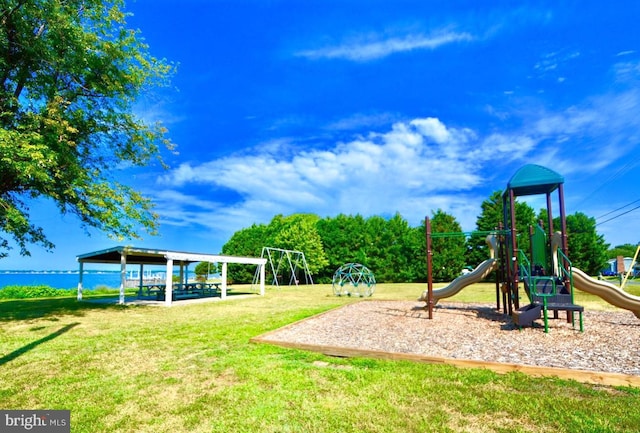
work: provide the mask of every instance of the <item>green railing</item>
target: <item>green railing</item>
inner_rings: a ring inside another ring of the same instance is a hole
[[[573,305],[574,303],[572,263],[568,258],[561,250],[557,250],[557,265],[558,263],[557,275],[547,276],[543,276],[533,275],[531,263],[528,257],[522,250],[518,250],[518,263],[520,279],[528,287],[527,294],[531,303],[542,304],[545,333],[548,332],[548,309],[549,303],[567,303],[567,296]],[[556,281],[563,281],[569,279],[570,286],[569,295],[558,292]],[[582,313],[580,313],[580,328],[581,332],[583,328],[582,321]],[[539,285],[538,283],[543,281],[546,283]],[[573,309],[571,313],[573,322]]]
[[[531,264],[526,254],[522,250],[518,250],[518,259],[520,279],[521,281],[525,282],[528,288],[527,292],[530,302],[533,302],[533,296],[531,292],[532,284],[533,283],[532,279]]]
[[[572,278],[572,264],[570,260],[562,251],[563,250],[558,249],[557,252],[558,259],[559,271],[562,274],[558,276],[568,276],[571,280]],[[564,265],[563,261],[567,263],[568,265],[568,269],[564,267]]]
[[[572,270],[572,263],[564,253],[559,249],[557,251],[558,271],[560,279],[565,277],[569,279],[570,285],[571,302],[574,303],[574,292],[573,288],[574,286]],[[565,266],[565,262],[568,266],[568,270]]]

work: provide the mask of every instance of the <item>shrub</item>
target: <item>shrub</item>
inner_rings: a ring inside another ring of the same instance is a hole
[[[75,295],[75,289],[56,289],[49,286],[40,285],[38,286],[7,286],[1,289],[0,290],[0,299],[16,299],[39,298],[47,297],[70,296]]]

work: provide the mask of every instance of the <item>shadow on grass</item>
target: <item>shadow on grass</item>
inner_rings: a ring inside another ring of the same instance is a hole
[[[18,320],[25,320],[41,318],[50,318],[56,321],[58,316],[75,316],[80,317],[90,310],[120,309],[127,308],[116,304],[83,302],[79,302],[74,298],[51,298],[49,299],[27,299],[0,301],[0,322],[4,322]]]
[[[65,326],[58,330],[40,339],[26,345],[0,358],[0,366],[1,366],[9,362],[31,350],[38,346],[59,336],[67,332],[71,329],[80,323],[76,322]]]

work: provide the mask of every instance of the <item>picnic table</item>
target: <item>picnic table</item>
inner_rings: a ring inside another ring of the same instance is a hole
[[[176,284],[173,285],[172,296],[172,300],[185,299],[189,299],[215,296],[220,293],[220,289],[221,283],[195,282],[196,283]],[[139,287],[138,295],[141,297],[146,296],[155,296],[158,301],[165,299],[166,284],[158,283],[154,283],[152,284],[146,284]]]

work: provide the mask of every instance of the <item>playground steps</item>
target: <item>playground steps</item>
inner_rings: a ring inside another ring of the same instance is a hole
[[[537,304],[530,304],[513,311],[512,318],[517,327],[532,326],[534,320],[541,318],[542,306]]]
[[[570,293],[567,293],[566,289],[561,281],[556,281],[552,278],[546,278],[542,279],[537,279],[536,282],[535,293],[530,294],[532,303],[543,306],[545,297],[546,299],[547,310],[556,311],[576,311],[580,312],[584,311],[584,307],[574,304]],[[560,290],[556,290],[558,286]]]
[[[538,319],[542,316],[544,320],[545,328],[545,332],[548,332],[548,320],[547,311],[554,311],[554,315],[557,319],[557,311],[567,311],[571,318],[573,324],[573,312],[579,312],[579,319],[580,331],[583,331],[583,315],[584,307],[573,303],[572,295],[566,289],[560,280],[553,277],[534,277],[535,284],[531,287],[524,280],[526,292],[531,302],[528,306],[523,307],[517,310],[513,314],[513,319],[517,326],[531,326],[534,320]]]

